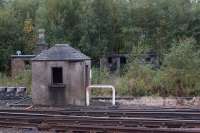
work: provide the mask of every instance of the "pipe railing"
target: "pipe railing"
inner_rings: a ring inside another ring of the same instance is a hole
[[[90,104],[90,92],[92,88],[102,89],[106,89],[107,88],[112,89],[112,105],[115,106],[115,94],[116,96],[115,92],[116,92],[114,87],[111,85],[91,85],[87,87],[86,90],[86,105],[89,106]]]

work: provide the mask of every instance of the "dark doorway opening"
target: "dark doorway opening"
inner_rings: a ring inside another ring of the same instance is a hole
[[[24,62],[25,66],[25,70],[30,70],[31,68],[31,64],[29,60],[25,60]]]
[[[63,84],[63,71],[62,67],[53,67],[52,70],[52,84]]]
[[[122,56],[121,58],[120,56],[120,64],[126,64],[127,62],[127,61],[126,57]]]
[[[89,66],[87,64],[85,67],[85,83],[86,81],[85,86],[86,84],[85,88],[89,86],[89,73],[90,75]]]
[[[110,65],[113,61],[112,62],[112,57],[108,57],[108,62]]]

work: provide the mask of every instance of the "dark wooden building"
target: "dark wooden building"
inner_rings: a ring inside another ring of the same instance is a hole
[[[113,54],[111,55],[102,57],[100,60],[100,68],[106,68],[111,72],[119,74],[122,67],[123,68],[124,66],[127,62],[128,54]]]

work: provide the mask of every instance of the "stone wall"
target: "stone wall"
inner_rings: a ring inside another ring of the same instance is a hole
[[[14,77],[16,76],[22,72],[26,69],[31,69],[31,61],[33,57],[34,59],[35,55],[11,55],[11,76]]]
[[[23,59],[17,58],[13,58],[11,61],[11,73],[12,77],[14,77],[21,72],[23,72],[25,69],[25,63]]]
[[[130,105],[147,106],[156,106],[160,107],[158,106],[165,107],[199,107],[200,105],[200,97],[181,98],[180,96],[180,98],[176,97],[169,97],[165,98],[161,97],[136,97],[138,98],[133,98],[129,100],[117,100],[118,103],[125,105]]]

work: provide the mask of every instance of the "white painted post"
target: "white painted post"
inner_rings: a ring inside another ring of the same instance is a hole
[[[88,107],[90,103],[89,99],[90,95],[90,87],[89,85],[86,89],[86,104]]]
[[[87,87],[86,90],[86,105],[89,106],[90,104],[90,90],[93,88],[103,89],[108,88],[112,89],[112,104],[114,107],[115,103],[115,94],[116,96],[115,92],[116,94],[115,88],[111,85],[91,85]]]

